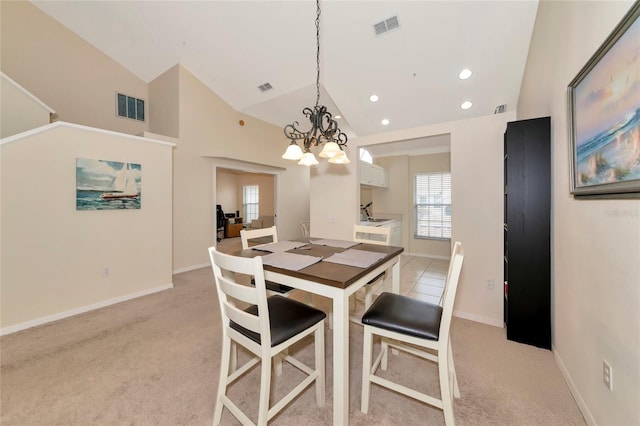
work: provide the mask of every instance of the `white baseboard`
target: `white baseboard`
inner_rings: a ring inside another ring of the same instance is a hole
[[[449,260],[450,258],[450,256],[446,256],[436,255],[421,253],[403,253],[412,256],[419,257],[434,258],[434,259]]]
[[[203,268],[211,265],[209,264],[211,263],[203,263],[205,264],[194,265],[187,267],[175,269],[173,272],[174,275],[177,274],[194,270]]]
[[[129,294],[95,303],[48,316],[39,318],[10,326],[6,327],[0,329],[0,336],[16,332],[47,323],[73,316],[79,314],[97,309],[118,303],[173,288],[173,283],[168,284],[152,288]]]
[[[573,381],[560,356],[556,350],[554,345],[552,345],[552,351],[557,364],[568,386],[573,397],[577,404],[579,409],[585,420],[588,425],[592,426],[596,426],[597,424],[595,420],[582,397],[581,396]]]
[[[493,318],[490,318],[464,312],[458,311],[454,311],[453,316],[489,325],[501,328],[504,328],[504,324],[502,320],[497,320]]]

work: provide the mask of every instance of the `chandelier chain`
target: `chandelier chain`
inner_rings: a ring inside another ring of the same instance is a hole
[[[320,17],[321,11],[320,7],[319,0],[316,0],[317,6],[317,10],[315,23],[316,27],[316,43],[317,47],[316,56],[317,71],[316,82],[316,91],[317,93],[315,106],[317,107],[319,105],[320,93]]]

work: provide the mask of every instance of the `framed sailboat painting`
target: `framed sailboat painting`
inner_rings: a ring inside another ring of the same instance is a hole
[[[76,210],[141,209],[141,164],[102,160],[76,158]]]

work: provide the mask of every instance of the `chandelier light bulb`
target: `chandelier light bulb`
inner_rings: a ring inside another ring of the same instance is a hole
[[[344,151],[339,151],[338,153],[329,159],[329,163],[338,164],[346,164],[350,163],[350,161]]]
[[[303,152],[301,148],[295,142],[290,144],[287,148],[285,152],[282,156],[283,159],[294,160],[298,160],[302,159],[303,155]]]
[[[323,149],[319,154],[320,157],[325,158],[330,158],[340,152],[340,149],[337,143],[331,141],[324,144]]]
[[[310,166],[319,164],[319,163],[312,152],[308,151],[303,154],[302,159],[297,163],[300,165]]]

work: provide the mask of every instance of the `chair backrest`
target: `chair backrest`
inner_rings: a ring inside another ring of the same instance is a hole
[[[267,299],[262,259],[259,255],[253,258],[246,258],[225,254],[218,251],[213,247],[209,247],[209,254],[214,276],[219,302],[222,319],[223,333],[228,334],[230,323],[232,321],[248,330],[260,334],[262,343],[271,341]],[[236,306],[236,300],[258,307],[257,315],[253,315]],[[250,286],[240,283],[236,280],[237,274],[248,275],[254,278],[255,286]]]
[[[302,232],[302,236],[305,237],[309,237],[310,235],[310,222],[308,221],[301,221],[300,223],[300,227]]]
[[[452,313],[456,295],[464,257],[462,245],[460,242],[455,242],[452,252],[449,269],[442,298],[441,297],[440,305],[443,309],[440,327],[440,338],[448,339],[451,321]]]
[[[354,225],[353,241],[362,243],[382,245],[389,245],[390,241],[390,233],[391,229],[388,227],[365,226],[361,225]]]
[[[272,238],[272,241],[266,242],[262,242],[259,245],[265,244],[271,242],[278,242],[277,235],[277,231],[276,226],[271,226],[273,227],[258,229],[254,229],[250,230],[246,229],[241,230],[240,233],[242,245],[242,249],[249,249],[249,241],[257,238],[270,237]],[[253,245],[254,247],[258,245]]]

